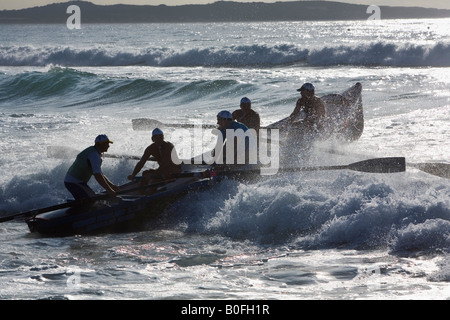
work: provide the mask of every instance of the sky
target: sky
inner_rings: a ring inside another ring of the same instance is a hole
[[[414,6],[444,9],[450,9],[450,0],[373,0],[334,0],[334,1],[358,4],[384,6],[382,5],[397,6]],[[101,5],[116,4],[120,3],[124,4],[151,5],[156,5],[163,4],[170,5],[203,4],[215,2],[217,0],[138,0],[85,0],[93,3]],[[0,10],[5,10],[20,9],[30,7],[46,5],[57,2],[68,2],[68,0],[0,0]],[[295,0],[232,0],[238,2],[262,2],[291,1]],[[321,0],[325,2],[329,0]]]

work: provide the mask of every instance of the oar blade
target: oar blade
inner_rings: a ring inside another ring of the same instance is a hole
[[[409,164],[411,165],[415,168],[416,168],[429,174],[444,178],[450,179],[450,164],[448,163],[419,163],[415,164]]]
[[[349,165],[348,169],[355,171],[369,173],[392,173],[405,172],[406,168],[406,162],[404,157],[388,157],[386,158],[379,158],[366,160],[354,163]]]
[[[138,118],[136,119],[132,119],[132,126],[133,130],[138,131],[144,131],[153,130],[154,128],[164,126],[164,124],[159,121],[153,119],[143,118]]]

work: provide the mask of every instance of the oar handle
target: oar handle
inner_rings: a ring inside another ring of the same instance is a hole
[[[78,153],[80,153],[80,151],[71,147],[65,146],[47,146],[47,157],[51,158],[62,159],[68,159],[75,158]],[[116,159],[139,160],[142,158],[138,156],[126,155],[120,155],[104,153],[102,157]],[[157,159],[152,156],[147,160],[152,161],[157,161],[155,160]]]
[[[342,170],[349,169],[349,166],[347,165],[339,165],[335,166],[323,166],[311,167],[307,167],[289,168],[281,169],[281,171],[286,172],[299,172],[318,171],[323,171],[338,170]]]
[[[137,160],[139,160],[142,158],[138,156],[125,155],[121,155],[109,154],[104,153],[103,156],[103,157],[107,158],[118,159]],[[153,156],[149,158],[148,161],[157,161],[155,157],[154,158]]]
[[[160,127],[164,127],[187,128],[193,128],[196,126],[200,126],[204,128],[211,128],[209,129],[217,128],[217,125],[201,124],[191,124],[169,123],[163,123],[159,121],[154,119],[143,118],[140,118],[136,119],[132,119],[132,124],[133,130],[149,130],[153,128]]]

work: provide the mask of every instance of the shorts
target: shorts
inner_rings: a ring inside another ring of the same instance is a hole
[[[88,198],[95,196],[95,192],[86,184],[88,183],[76,183],[64,182],[65,186],[69,192],[73,195],[74,199],[77,200]]]

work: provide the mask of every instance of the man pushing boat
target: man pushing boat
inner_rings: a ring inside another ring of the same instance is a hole
[[[76,159],[65,176],[64,183],[69,192],[74,196],[75,200],[84,200],[95,196],[95,193],[87,184],[91,177],[94,176],[96,180],[106,191],[111,197],[115,196],[117,191],[119,191],[119,187],[111,182],[102,172],[101,168],[102,162],[102,154],[108,151],[110,144],[113,143],[106,135],[102,134],[95,138],[95,145],[87,148],[77,155]]]

